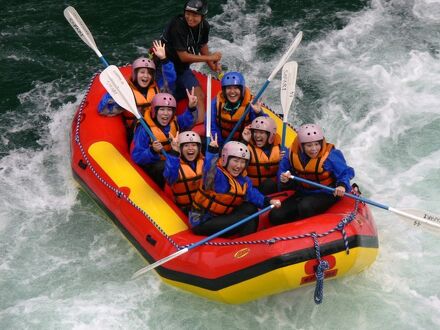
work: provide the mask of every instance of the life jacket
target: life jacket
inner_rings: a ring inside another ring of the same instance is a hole
[[[223,94],[221,90],[217,95],[217,101],[216,105],[217,113],[216,119],[223,139],[226,139],[244,113],[247,107],[251,100],[252,96],[249,89],[245,88],[244,96],[240,106],[233,115],[228,111],[224,109],[224,106],[227,101]],[[239,140],[241,133],[245,126],[250,125],[250,117],[249,112],[246,117],[242,122],[241,126],[237,129],[232,138],[234,140]]]
[[[177,180],[171,187],[176,205],[183,209],[188,209],[192,204],[195,195],[201,183],[202,176],[203,172],[203,167],[204,161],[200,156],[196,162],[196,166],[195,171],[188,163],[181,159],[179,169],[179,175]]]
[[[219,215],[228,214],[232,212],[236,206],[242,205],[247,189],[247,181],[243,186],[225,169],[221,166],[218,166],[222,173],[228,178],[230,189],[227,193],[218,193],[213,190],[203,190],[203,184],[201,184],[194,197],[193,206],[196,209],[209,212],[215,215]]]
[[[306,165],[302,163],[299,155],[300,151],[300,146],[297,137],[293,142],[290,150],[289,159],[292,166],[299,177],[312,181],[317,182],[323,185],[330,186],[334,186],[334,179],[329,171],[324,170],[323,165],[325,161],[328,157],[331,151],[334,147],[334,145],[326,142],[324,138],[322,141],[322,146],[317,158],[311,159],[310,158]],[[304,183],[300,184],[305,188],[310,190],[314,190],[318,188],[316,188]]]
[[[258,187],[261,183],[267,179],[272,179],[275,183],[277,180],[277,174],[279,166],[279,163],[281,159],[280,136],[276,133],[274,141],[270,148],[270,155],[268,156],[263,150],[263,149],[256,146],[251,142],[248,146],[249,151],[251,156],[247,170],[247,175],[252,181],[254,187]]]
[[[156,123],[151,117],[151,110],[147,110],[144,115],[144,119],[151,130],[156,139],[163,145],[165,151],[168,152],[171,150],[171,137],[165,134],[164,132]],[[170,128],[169,132],[175,137],[179,128],[175,114],[169,124]],[[161,159],[165,159],[165,155],[164,157],[161,153]],[[142,129],[144,128],[137,127],[137,129]],[[151,145],[153,141],[150,140]]]
[[[136,105],[140,114],[144,116],[145,112],[151,108],[151,102],[154,96],[160,92],[160,91],[155,81],[149,87],[145,97],[137,88],[129,78],[128,83],[131,88],[135,98]],[[135,116],[129,111],[124,111],[122,114],[123,121],[125,126],[127,130],[127,136],[130,142],[132,138],[134,130],[136,126],[137,120]]]

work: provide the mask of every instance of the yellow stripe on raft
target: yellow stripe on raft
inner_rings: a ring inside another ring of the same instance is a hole
[[[99,141],[91,145],[88,150],[89,153],[102,169],[114,182],[119,188],[126,187],[130,189],[129,197],[132,201],[149,215],[161,228],[166,234],[170,236],[189,228],[179,216],[168,204],[164,198],[149,185],[147,183],[130,163],[111,143],[104,141]]]
[[[314,275],[305,273],[305,265],[308,261],[280,268],[248,280],[217,291],[213,291],[187,284],[174,281],[164,278],[161,279],[168,284],[215,301],[232,304],[241,304],[267,296],[308,285],[315,285],[316,281],[310,280],[301,285],[303,278],[314,279]],[[337,260],[334,268],[330,270],[334,274],[327,279],[333,279],[360,272],[371,265],[376,259],[378,252],[377,248],[358,247],[350,249],[350,253],[348,256],[345,252],[339,252],[331,255]]]

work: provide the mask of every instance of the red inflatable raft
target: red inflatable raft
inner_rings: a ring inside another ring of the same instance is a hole
[[[261,218],[259,231],[245,237],[231,239],[217,238],[156,268],[156,272],[164,282],[207,298],[228,303],[242,303],[269,295],[311,284],[317,284],[315,299],[319,302],[321,298],[322,278],[331,279],[360,272],[375,261],[378,251],[378,238],[373,218],[367,206],[347,198],[343,199],[323,214],[293,223],[272,227],[268,226],[267,215]],[[149,177],[131,160],[124,127],[121,117],[105,117],[98,115],[97,105],[105,91],[96,75],[92,80],[85,97],[73,118],[71,137],[71,166],[75,178],[106,212],[121,231],[133,244],[150,264],[204,238],[195,235],[189,230],[187,218],[173,203],[171,198],[157,187]],[[270,109],[265,110],[275,120],[281,133],[282,121]],[[212,97],[216,96],[221,84],[213,79]],[[293,140],[295,133],[290,127],[287,136],[287,146]],[[206,76],[196,73],[201,85],[205,86]],[[130,68],[126,67],[121,69],[125,75],[129,74]],[[287,193],[279,193],[280,198],[286,197]],[[180,110],[185,105],[179,104]]]

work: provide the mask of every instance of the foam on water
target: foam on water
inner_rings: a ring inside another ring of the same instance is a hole
[[[146,264],[85,193],[77,189],[70,174],[69,135],[71,120],[87,86],[60,78],[48,83],[35,81],[30,91],[19,95],[20,109],[2,115],[2,156],[0,165],[0,328],[40,328],[105,329],[122,328],[243,329],[247,328],[314,329],[366,329],[379,328],[426,329],[440,327],[440,292],[438,234],[418,228],[389,212],[373,209],[380,235],[380,254],[377,261],[364,273],[325,283],[323,304],[317,307],[313,301],[313,287],[306,287],[239,306],[230,306],[204,300],[164,285],[152,272],[136,281],[130,281],[131,274]],[[299,62],[298,95],[290,117],[294,126],[313,120],[324,126],[328,139],[340,148],[357,173],[356,181],[360,184],[365,196],[394,207],[414,207],[439,213],[440,151],[440,64],[436,39],[440,30],[438,26],[438,3],[433,1],[374,1],[362,11],[339,13],[348,23],[340,30],[320,31],[318,39],[305,39],[293,57]],[[243,72],[251,89],[257,91],[305,21],[298,20],[270,26],[262,24],[271,18],[270,1],[251,2],[240,0],[222,4],[222,13],[211,19],[214,32],[210,42],[212,50],[221,49],[227,68]],[[266,91],[265,100],[280,113],[278,75]]]

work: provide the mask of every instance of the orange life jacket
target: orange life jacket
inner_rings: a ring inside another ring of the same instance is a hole
[[[317,158],[311,159],[306,164],[302,164],[299,156],[300,148],[298,139],[296,138],[293,142],[290,151],[289,159],[292,166],[299,177],[312,181],[314,181],[327,186],[330,186],[334,184],[334,179],[329,171],[324,170],[323,165],[325,161],[328,157],[331,151],[334,147],[334,145],[326,142],[324,138],[322,141],[322,146]],[[303,187],[311,190],[318,189],[305,183],[300,183]]]
[[[281,157],[280,138],[279,134],[276,133],[274,141],[271,147],[270,154],[269,156],[260,148],[256,146],[251,142],[248,146],[249,151],[251,156],[249,164],[247,168],[247,175],[252,181],[254,187],[258,187],[262,182],[269,178],[270,179],[276,182],[277,180],[277,174]]]
[[[230,190],[226,193],[218,193],[213,190],[203,190],[203,185],[202,183],[194,197],[193,206],[197,209],[207,211],[215,215],[230,214],[235,207],[242,204],[247,190],[247,182],[242,186],[227,170],[220,166],[218,167],[221,171],[229,180]]]
[[[200,157],[197,161],[195,170],[186,162],[184,160],[180,159],[179,174],[178,179],[171,187],[176,205],[182,208],[187,208],[191,206],[195,195],[201,183],[203,168],[204,160]]]
[[[156,94],[160,92],[160,91],[156,83],[157,82],[153,82],[148,89],[146,97],[139,91],[132,81],[128,79],[128,83],[131,88],[135,98],[136,105],[140,114],[144,116],[145,112],[151,108],[151,102],[153,98]],[[137,120],[135,116],[129,111],[124,111],[122,114],[123,119],[127,129],[131,130],[131,134],[132,134],[136,124]]]
[[[223,139],[226,139],[244,113],[252,97],[250,90],[247,88],[245,88],[244,96],[242,102],[240,106],[232,116],[229,111],[224,110],[224,106],[226,102],[226,100],[221,90],[217,95],[217,102],[216,106],[217,112],[216,120],[221,133]],[[232,138],[234,140],[239,140],[241,133],[245,126],[250,125],[250,118],[249,113],[243,121],[241,125],[234,134]]]
[[[144,118],[147,124],[156,138],[163,146],[165,151],[171,151],[171,137],[165,134],[164,132],[156,123],[151,117],[151,110],[147,110],[144,115]],[[179,132],[179,128],[175,115],[171,120],[169,124],[170,128],[169,134],[170,132],[174,136],[176,136],[178,130]],[[165,159],[165,158],[161,153],[161,159]],[[144,128],[138,127],[136,129],[142,129]],[[150,143],[154,142],[150,140]]]

